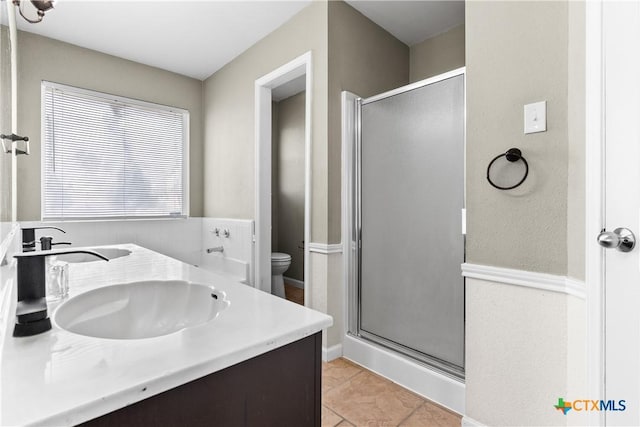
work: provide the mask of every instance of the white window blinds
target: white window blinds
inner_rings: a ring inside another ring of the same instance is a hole
[[[47,82],[42,82],[43,169],[42,219],[76,219],[186,216],[188,212],[188,111],[104,94]]]

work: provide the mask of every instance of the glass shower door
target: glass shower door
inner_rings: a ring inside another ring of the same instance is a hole
[[[464,199],[464,76],[461,72],[442,80],[415,86],[363,100],[359,103],[360,137],[358,147],[359,193],[358,226],[360,234],[358,287],[359,301],[358,335],[408,355],[458,377],[464,374],[464,282],[460,268],[464,260],[464,238],[461,228]]]

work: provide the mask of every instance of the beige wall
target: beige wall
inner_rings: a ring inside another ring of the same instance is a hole
[[[568,94],[568,3],[564,1],[552,2],[506,2],[472,1],[466,3],[467,130],[467,262],[564,275],[567,271],[567,230]],[[520,188],[509,191],[500,191],[491,187],[485,177],[487,165],[492,158],[512,147],[520,147],[530,166],[529,177]],[[547,100],[547,132],[523,135],[523,104]]]
[[[467,262],[559,275],[584,279],[584,4],[567,1],[541,2],[508,2],[472,1],[466,3],[467,133]],[[579,416],[567,417],[549,407],[549,401],[559,397],[586,395],[586,313],[584,300],[560,293],[468,279],[466,289],[466,415],[486,425],[581,425],[585,420]],[[485,178],[486,166],[491,158],[511,147],[521,148],[530,165],[530,176],[520,189],[499,192],[488,185]],[[523,135],[523,104],[547,100],[547,132]],[[519,408],[516,412],[488,403],[509,395],[510,405]]]
[[[278,111],[277,134],[272,143],[277,146],[276,157],[272,160],[272,165],[275,169],[275,179],[271,182],[277,205],[276,216],[272,217],[272,233],[277,235],[275,242],[272,246],[272,250],[289,254],[292,258],[291,264],[284,276],[303,281],[304,252],[301,248],[304,238],[305,178],[305,93],[303,92],[278,102]]]
[[[363,97],[367,97],[408,84],[409,80],[409,48],[390,34],[347,4],[341,1],[330,1],[329,6],[329,200],[328,206],[329,224],[329,243],[339,243],[341,239],[341,116],[341,91],[347,90]]]
[[[19,129],[31,139],[31,155],[20,157],[18,172],[18,220],[40,220],[40,162],[41,156],[40,125],[41,81],[45,80],[186,109],[190,111],[190,216],[202,216],[203,171],[202,104],[202,82],[198,80],[76,46],[26,32],[19,32],[18,41],[18,90],[20,95],[18,109]]]
[[[315,1],[290,20],[257,43],[207,79],[204,84],[205,136],[205,165],[204,214],[211,217],[254,218],[255,189],[254,92],[254,81],[308,51],[312,51],[312,163],[312,208],[311,231],[313,241],[326,241],[327,229],[327,29],[327,3]]]
[[[586,147],[585,120],[586,113],[585,109],[586,37],[586,8],[584,3],[569,1],[568,10],[569,15],[568,30],[569,39],[568,50],[568,161],[567,251],[568,255],[567,275],[580,280],[585,280],[585,187],[586,183],[585,166],[585,151]],[[585,301],[569,297],[567,316],[568,325],[567,386],[569,396],[577,396],[586,395],[588,364],[586,351],[587,335],[587,305]],[[572,425],[586,425],[585,414],[573,414]]]
[[[205,165],[204,214],[211,217],[254,218],[255,188],[255,166],[254,89],[256,80],[309,51],[312,55],[312,91],[305,95],[311,97],[311,156],[312,160],[311,219],[311,242],[328,242],[328,148],[327,144],[328,20],[328,2],[318,0],[313,2],[283,25],[258,42],[210,77],[204,81],[205,141]],[[312,256],[308,267],[311,283],[305,283],[309,288],[307,306],[340,318],[342,314],[327,307],[327,264],[324,255]]]
[[[585,280],[585,147],[586,143],[585,126],[585,4],[581,2],[569,2],[569,38],[568,87],[568,186],[567,225],[567,275],[581,280]]]
[[[10,40],[8,27],[4,26],[0,26],[0,133],[6,134],[11,133],[11,70]],[[11,156],[0,151],[0,222],[11,221]],[[1,12],[0,16],[5,16]]]
[[[465,26],[462,24],[442,33],[410,47],[410,82],[416,82],[455,69],[465,66]]]

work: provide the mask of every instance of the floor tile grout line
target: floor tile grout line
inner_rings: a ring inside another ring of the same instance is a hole
[[[345,384],[357,376],[367,371],[368,370],[358,367],[359,370],[360,371],[351,376],[343,382],[325,391],[328,392],[340,386]],[[328,405],[324,403],[323,404],[324,406],[338,416],[344,421],[346,421],[353,426],[356,426],[356,424],[352,422],[344,416],[334,409]]]
[[[346,420],[346,418],[344,417],[339,413],[328,406],[326,405],[324,405],[325,407],[336,415],[340,417],[342,420]]]
[[[358,372],[357,372],[344,380],[340,385],[341,385],[349,381],[355,377],[365,371],[361,369],[359,369]]]
[[[326,405],[323,404],[324,407],[328,410],[333,413],[340,418],[340,421],[332,426],[333,427],[337,426],[338,425],[343,421],[346,419],[343,417],[335,411],[331,409],[331,408]]]
[[[344,381],[329,388],[323,391],[323,393],[327,393],[340,386],[346,383],[358,375],[365,371],[361,369],[360,371],[344,380]]]
[[[420,402],[413,410],[396,425],[397,427],[408,420],[412,416],[422,407],[432,406],[439,411],[444,412],[460,419],[461,416],[447,408],[440,405],[438,403],[424,397],[383,376],[360,365],[354,363],[346,359],[343,360],[352,365],[358,369],[358,372],[346,378],[341,382],[323,391],[323,402],[325,395],[353,380],[359,375],[365,373],[369,374],[384,382],[386,382],[398,387],[403,390],[418,398]],[[323,404],[326,408],[342,419],[339,424],[344,421],[352,425],[356,426],[356,424],[352,422],[330,406],[324,403]],[[326,364],[330,364],[332,362],[325,362]]]
[[[356,424],[352,422],[348,419],[336,411],[332,409],[327,406],[328,409],[330,410],[342,419],[342,421],[346,421],[351,424],[351,425],[356,426]],[[338,424],[340,424],[339,422]]]
[[[397,426],[400,426],[408,419],[421,407],[425,405],[425,401],[423,398],[423,401],[415,408],[404,418],[399,422],[398,422]]]
[[[361,374],[366,373],[372,374],[381,380],[400,387],[405,391],[407,391],[415,395],[421,400],[420,404],[415,407],[411,412],[395,426],[398,427],[412,415],[413,415],[415,411],[422,406],[424,406],[427,400],[420,396],[407,390],[395,383],[381,376],[377,375],[373,372],[366,369],[367,368],[362,368],[360,371],[352,376],[347,380],[341,384],[335,386],[328,390],[327,392],[336,388],[344,384],[350,380]],[[356,426],[358,425],[351,421],[350,420],[327,404],[323,403],[326,408],[338,416],[352,425]]]
[[[358,375],[362,373],[363,372],[359,372],[355,374],[352,376],[348,378],[350,379],[343,382],[344,383],[337,384],[323,391],[323,395],[328,393],[347,383],[350,380],[354,378]]]

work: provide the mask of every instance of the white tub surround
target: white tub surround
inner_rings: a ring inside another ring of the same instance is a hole
[[[55,242],[72,242],[72,247],[134,243],[192,265],[199,266],[210,271],[227,274],[236,281],[248,284],[253,283],[253,220],[210,218],[191,217],[172,219],[102,220],[45,222],[37,221],[21,222],[20,226],[24,228],[29,227],[54,226],[66,230],[65,234],[52,230],[37,231],[37,237],[52,236]],[[224,252],[207,253],[206,249],[216,246],[224,246]],[[219,230],[219,237],[214,234],[215,228]],[[223,235],[225,230],[229,232],[228,236]]]
[[[15,308],[15,285],[9,310],[4,311],[0,330],[3,342],[1,360],[0,425],[75,425],[123,407],[311,335],[332,325],[331,317],[232,281],[229,277],[206,271],[135,245],[118,245],[133,252],[129,255],[106,262],[98,261],[70,265],[70,297],[107,285],[148,280],[184,280],[211,286],[224,293],[230,304],[217,318],[208,323],[161,337],[137,340],[116,340],[92,338],[71,333],[54,326],[50,332],[27,338],[11,337]],[[54,317],[57,306],[49,304],[50,316]]]
[[[202,218],[202,237],[201,260],[199,266],[211,271],[224,273],[232,277],[238,282],[253,285],[253,278],[252,262],[254,255],[254,245],[253,241],[254,225],[253,220],[224,219],[216,218]],[[218,252],[207,253],[207,249],[220,246],[225,249],[222,253]]]
[[[192,217],[192,218],[158,219],[101,220],[44,222],[40,221],[27,221],[19,223],[22,228],[30,227],[53,226],[66,230],[64,234],[55,230],[41,230],[36,232],[36,239],[45,236],[52,236],[54,242],[71,242],[73,247],[124,244],[130,243],[142,246],[192,265],[200,265],[201,261],[203,234],[203,218]]]

